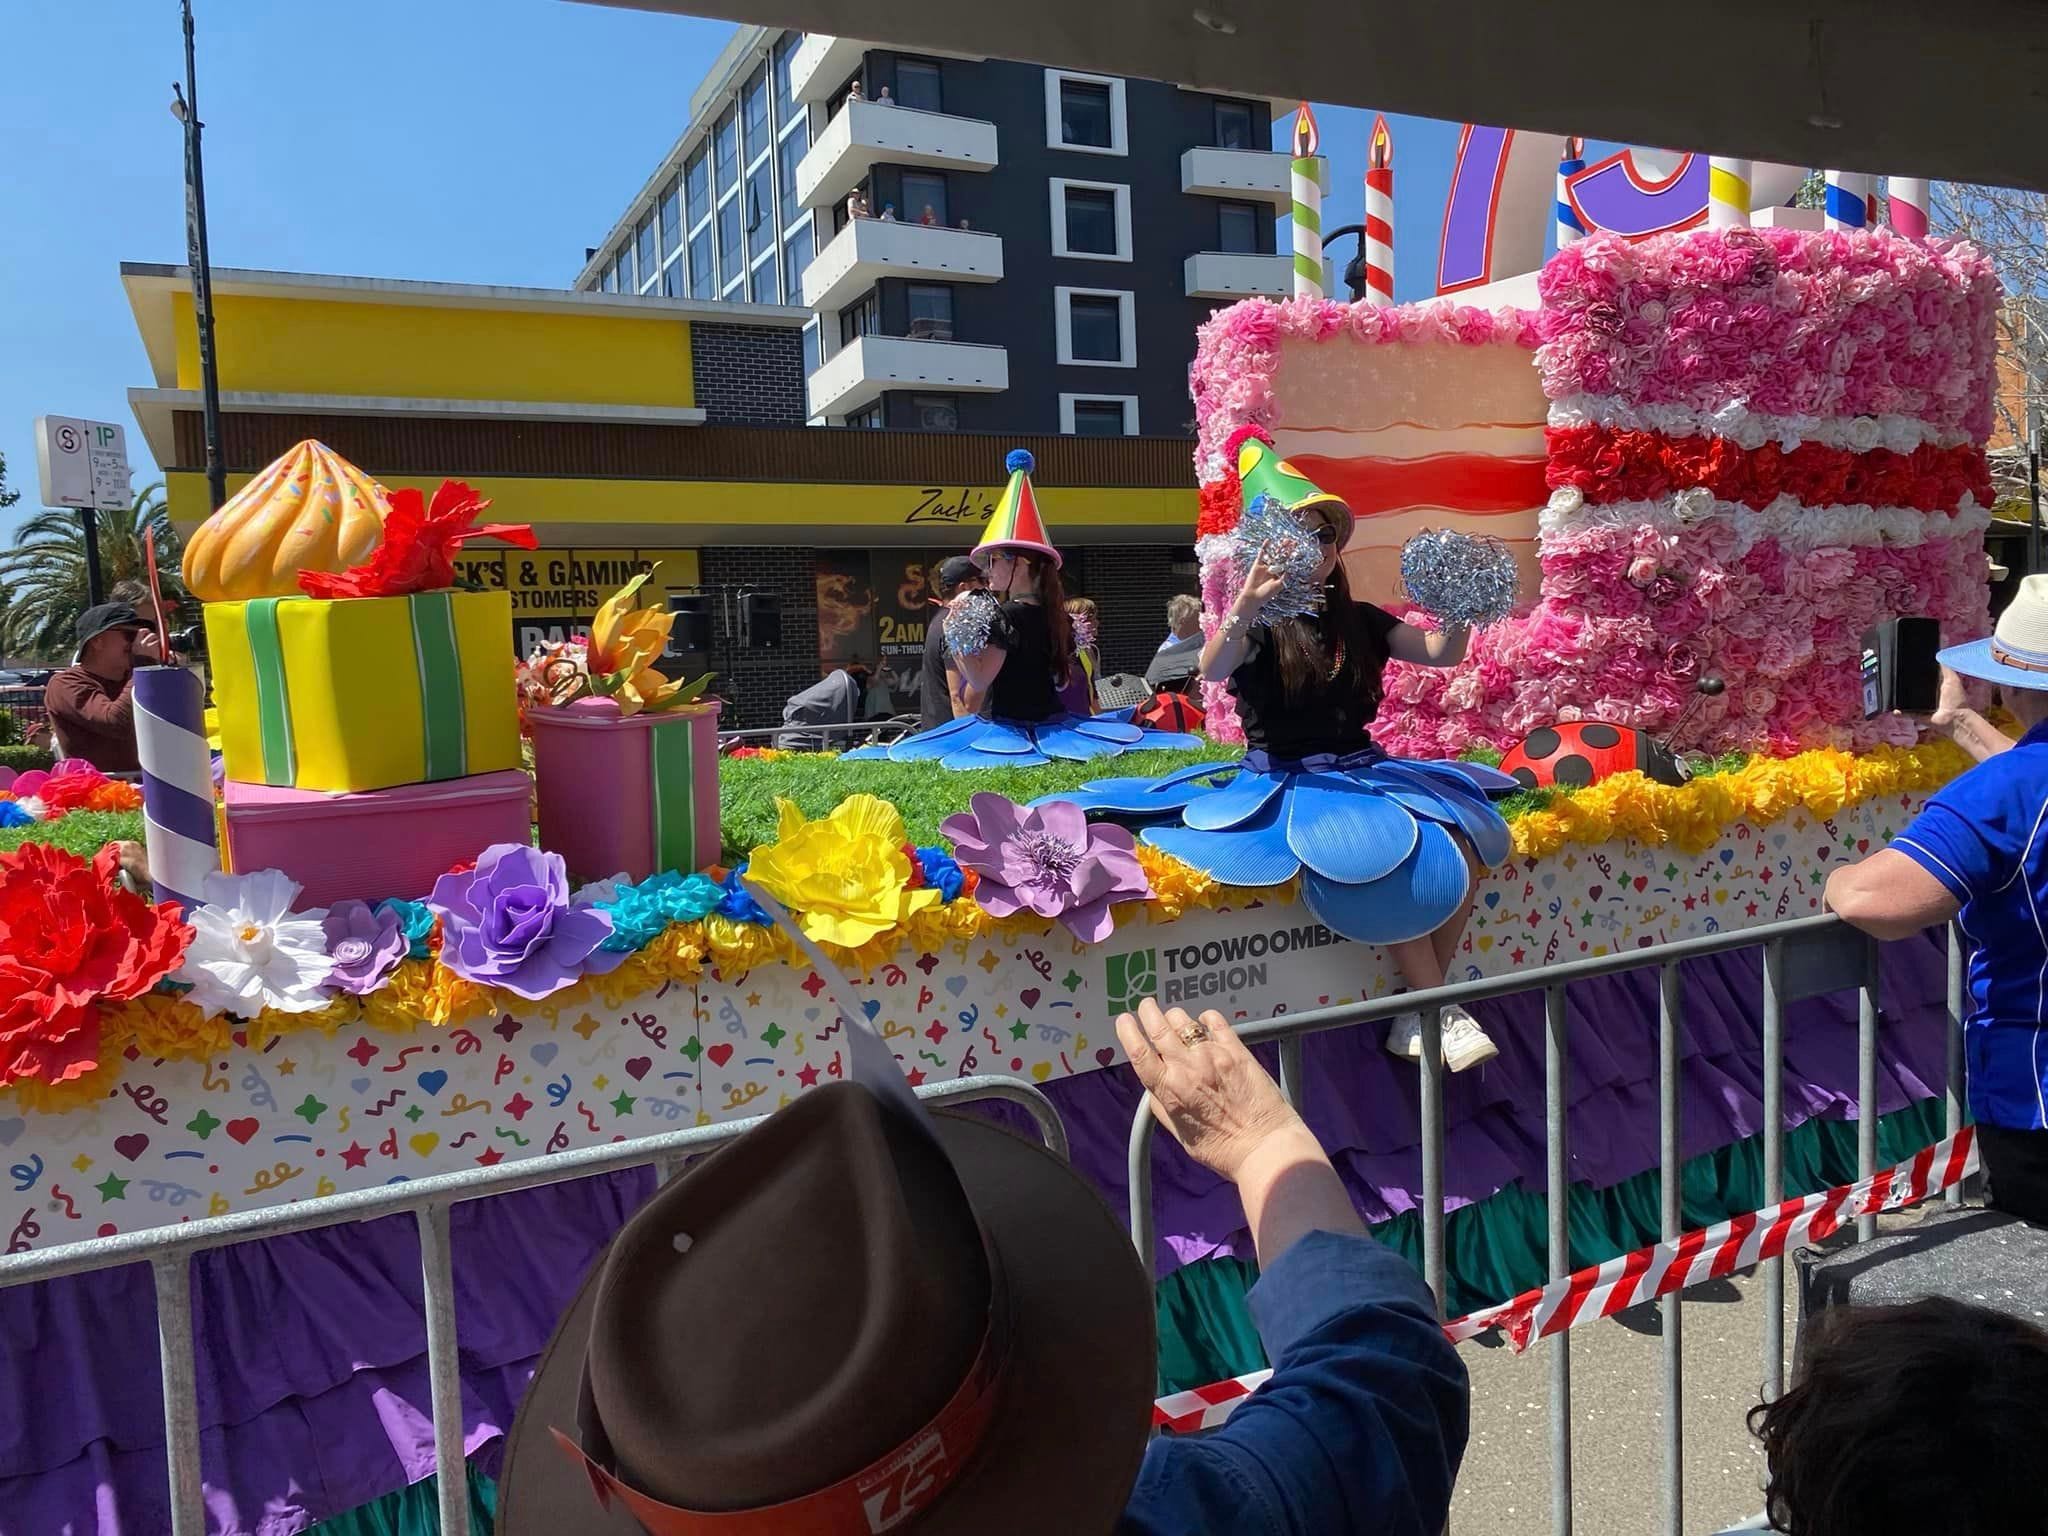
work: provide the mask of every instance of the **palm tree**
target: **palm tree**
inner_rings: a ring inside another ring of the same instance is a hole
[[[0,653],[47,661],[69,657],[77,620],[89,601],[83,528],[75,510],[46,509],[21,525],[14,548],[0,554],[0,587],[7,599],[0,607]],[[178,581],[179,545],[170,520],[163,482],[144,487],[129,508],[96,514],[102,578],[107,589],[124,580],[148,581],[145,534],[153,529],[166,608],[181,602],[185,594]]]

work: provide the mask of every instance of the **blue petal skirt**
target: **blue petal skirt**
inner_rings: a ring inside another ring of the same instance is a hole
[[[1304,901],[1324,925],[1358,942],[1400,942],[1428,935],[1454,915],[1468,896],[1471,875],[1461,842],[1489,867],[1502,861],[1512,848],[1508,827],[1489,797],[1520,788],[1512,778],[1482,764],[1397,759],[1362,753],[1338,760],[1287,762],[1252,753],[1242,765],[1199,765],[1156,779],[1109,779],[1054,796],[1092,812],[1143,822],[1142,839],[1230,886],[1276,885],[1300,873]]]
[[[887,744],[866,746],[842,754],[843,760],[935,761],[945,769],[1040,766],[1055,760],[1081,761],[1118,756],[1130,750],[1194,750],[1206,745],[1197,735],[1150,730],[1112,716],[1085,717],[1063,714],[1034,722],[998,718],[962,717]]]

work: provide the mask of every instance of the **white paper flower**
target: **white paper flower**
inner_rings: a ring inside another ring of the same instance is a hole
[[[291,907],[302,888],[279,870],[263,870],[244,875],[208,874],[201,892],[203,903],[188,916],[196,935],[174,980],[191,985],[190,1001],[207,1013],[231,1012],[248,1019],[269,1007],[285,1013],[319,1010],[331,1000],[322,988],[332,969],[323,926],[324,909],[294,913]]]
[[[1867,452],[1878,447],[1883,435],[1880,423],[1872,416],[1856,416],[1845,424],[1844,434],[1848,448],[1857,452]]]
[[[1703,520],[1712,515],[1715,509],[1715,499],[1711,491],[1704,487],[1695,486],[1678,492],[1672,500],[1681,522],[1691,523]]]
[[[1548,503],[1549,510],[1561,517],[1568,517],[1580,511],[1584,505],[1584,494],[1577,486],[1565,485],[1556,488],[1551,492]]]

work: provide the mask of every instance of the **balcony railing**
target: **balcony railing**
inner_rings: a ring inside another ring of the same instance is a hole
[[[1283,298],[1292,292],[1293,268],[1291,255],[1214,252],[1197,252],[1185,258],[1184,281],[1187,296],[1230,300],[1259,295]]]
[[[985,172],[998,164],[996,125],[980,119],[921,111],[879,102],[849,101],[826,127],[796,168],[798,201],[809,207],[825,207],[847,196],[878,162],[910,167]]]
[[[1003,278],[1003,242],[993,233],[899,220],[856,218],[839,231],[815,256],[803,275],[802,300],[810,308],[831,312],[845,306],[883,277],[927,277],[946,282],[988,283]]]
[[[790,59],[791,96],[799,103],[825,102],[856,70],[870,45],[864,41],[827,34],[806,34]]]
[[[810,413],[815,416],[842,416],[868,407],[888,390],[916,388],[948,393],[992,393],[1008,389],[1007,351],[1003,348],[929,337],[892,336],[870,333],[848,343],[810,375],[808,387]]]
[[[1181,191],[1190,194],[1262,202],[1282,211],[1291,207],[1290,157],[1277,151],[1197,147],[1186,150],[1181,157]]]

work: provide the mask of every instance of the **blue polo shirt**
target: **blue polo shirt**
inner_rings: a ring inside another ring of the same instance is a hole
[[[1959,925],[1976,946],[1969,970],[1970,1008],[1965,1027],[1969,1101],[1975,1119],[1995,1126],[2023,1130],[2048,1129],[2048,955],[2048,721],[2029,730],[2012,749],[1981,763],[1939,791],[1890,845],[1929,871],[1961,904]]]

